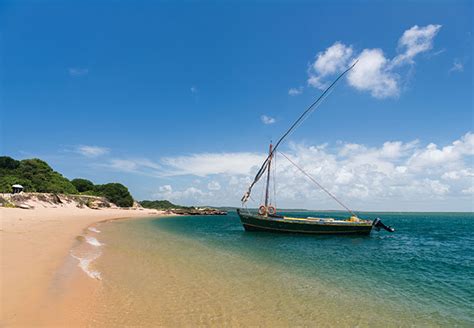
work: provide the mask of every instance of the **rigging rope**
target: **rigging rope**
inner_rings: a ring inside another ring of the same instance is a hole
[[[273,158],[273,176],[272,174],[273,180],[273,204],[275,208],[277,208],[276,199],[276,153],[275,156]]]
[[[263,163],[256,175],[253,182],[252,182],[247,191],[243,196],[241,200],[244,204],[247,201],[251,193],[253,187],[258,181],[264,173],[268,166],[271,158],[274,153],[283,140],[311,114],[321,103],[329,94],[331,90],[343,76],[353,68],[357,64],[358,60],[357,60],[348,68],[337,77],[324,91],[298,118],[276,143],[272,150]]]
[[[280,154],[284,156],[287,160],[297,168],[306,176],[320,188],[325,192],[331,197],[344,208],[351,214],[354,216],[357,216],[353,211],[336,198],[336,196],[334,195],[325,188],[310,175],[303,170],[303,169],[290,159],[290,158],[280,151],[279,152]]]

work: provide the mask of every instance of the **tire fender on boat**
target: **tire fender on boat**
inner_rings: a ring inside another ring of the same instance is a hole
[[[276,214],[276,210],[275,206],[269,205],[271,206],[268,206],[267,210],[269,215],[274,215]]]
[[[265,215],[267,212],[267,208],[263,205],[261,205],[258,210],[258,213],[261,215]]]

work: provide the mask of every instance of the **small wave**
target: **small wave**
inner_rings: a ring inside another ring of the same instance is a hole
[[[96,238],[88,236],[85,236],[85,239],[87,243],[93,246],[94,246],[98,247],[103,245],[103,244],[99,242]]]
[[[79,261],[79,265],[78,266],[91,278],[99,280],[102,280],[100,271],[95,270],[90,270],[89,266],[91,262],[97,259],[98,255],[91,258],[83,258],[76,256],[72,253],[71,256]]]
[[[100,233],[101,231],[94,227],[89,227],[88,230],[96,233]]]

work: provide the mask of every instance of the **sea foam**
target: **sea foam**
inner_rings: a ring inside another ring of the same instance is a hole
[[[78,265],[89,277],[94,279],[101,280],[101,274],[99,271],[95,270],[91,270],[89,267],[91,262],[98,258],[99,256],[100,255],[96,255],[88,258],[82,258],[71,253],[71,256],[79,261]]]
[[[89,227],[88,230],[96,233],[100,233],[101,231],[94,227]]]
[[[94,246],[98,247],[104,245],[96,239],[96,238],[88,236],[85,236],[85,239],[87,243],[93,246]]]

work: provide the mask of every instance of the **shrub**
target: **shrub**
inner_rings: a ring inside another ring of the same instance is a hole
[[[76,187],[77,191],[81,193],[89,191],[94,191],[94,184],[90,181],[86,179],[78,178],[74,179],[70,182]]]
[[[144,200],[139,202],[141,206],[145,208],[158,209],[168,209],[187,208],[182,206],[178,205],[172,203],[167,200],[156,200],[152,201],[148,200]]]
[[[111,202],[115,204],[120,207],[131,207],[133,204],[133,198],[129,192],[128,188],[123,185],[119,183],[109,183],[102,185],[97,185],[95,189],[101,195],[107,198]]]
[[[6,156],[0,156],[0,170],[3,169],[12,170],[16,169],[20,165],[20,161],[18,161],[10,157]]]

